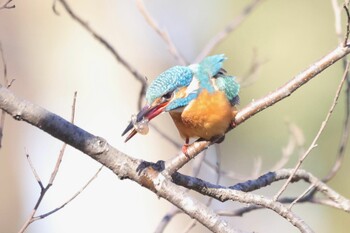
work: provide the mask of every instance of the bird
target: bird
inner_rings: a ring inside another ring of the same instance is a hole
[[[137,115],[132,115],[130,122],[122,134],[122,137],[130,131],[124,142],[126,142],[138,133],[143,134],[147,134],[149,130],[147,123],[160,114],[168,111],[175,124],[181,137],[185,140],[182,150],[186,155],[186,153],[190,138],[200,138],[208,140],[223,138],[238,111],[236,107],[239,103],[239,95],[240,86],[235,77],[228,75],[225,69],[223,69],[223,62],[227,59],[224,54],[205,57],[201,62],[187,66],[174,66],[166,70],[154,79],[147,89],[145,94],[146,104]]]

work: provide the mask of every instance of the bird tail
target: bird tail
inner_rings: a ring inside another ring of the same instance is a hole
[[[220,55],[215,55],[207,57],[200,62],[201,69],[205,72],[211,75],[209,76],[212,77],[216,75],[222,69],[223,61],[227,59],[224,54],[218,54]]]

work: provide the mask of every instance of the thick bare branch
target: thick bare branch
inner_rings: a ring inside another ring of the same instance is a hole
[[[205,181],[198,178],[191,177],[177,173],[174,173],[172,177],[175,183],[185,187],[196,191],[200,193],[214,198],[218,200],[223,202],[230,201],[237,201],[242,203],[259,205],[272,210],[287,220],[292,224],[299,229],[300,232],[313,232],[311,228],[301,219],[286,207],[280,203],[256,194],[248,193],[241,191],[235,189],[231,187],[224,187],[219,185],[215,185]]]
[[[0,108],[5,110],[9,114],[16,120],[22,120],[39,128],[56,138],[66,143],[88,155],[114,172],[120,179],[130,179],[138,183],[154,192],[160,197],[162,197],[172,203],[184,212],[201,223],[213,232],[242,232],[233,228],[224,220],[212,210],[194,198],[185,193],[183,189],[172,183],[168,178],[151,167],[145,166],[145,162],[126,155],[108,144],[104,139],[95,136],[63,119],[63,118],[27,101],[18,99],[12,92],[0,86]]]
[[[312,184],[317,191],[325,195],[329,199],[341,206],[340,210],[341,209],[347,211],[345,212],[350,212],[350,200],[347,199],[339,194],[317,178],[310,173],[304,170],[300,169],[294,174],[292,182],[296,182],[300,180],[303,180],[308,183]],[[255,180],[251,180],[228,187],[230,188],[246,192],[249,192],[260,189],[267,186],[272,184],[274,182],[287,179],[293,174],[294,169],[281,169],[274,172],[269,172]],[[295,200],[295,198],[292,199]]]

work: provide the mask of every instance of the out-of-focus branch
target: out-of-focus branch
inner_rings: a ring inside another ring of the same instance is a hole
[[[125,58],[121,56],[117,50],[105,39],[100,35],[87,23],[75,13],[69,5],[66,0],[55,0],[54,4],[58,1],[60,2],[66,11],[75,21],[79,23],[79,25],[87,31],[111,53],[119,63],[120,63],[140,82],[142,86],[141,88],[141,92],[142,92],[140,96],[143,96],[145,92],[146,88],[147,85],[146,80],[143,75],[140,74],[138,70],[129,63]],[[141,106],[142,98],[138,103],[138,107],[141,108]],[[57,11],[56,7],[52,8],[56,10]]]
[[[253,49],[253,57],[249,67],[246,73],[243,77],[239,77],[239,79],[237,80],[240,84],[241,87],[246,87],[251,85],[255,83],[255,82],[258,78],[258,73],[263,64],[267,63],[267,59],[261,60],[262,59],[258,59],[258,54],[256,49]]]
[[[313,149],[317,146],[317,142],[319,138],[323,132],[331,116],[336,105],[341,91],[344,83],[347,77],[347,75],[350,63],[348,63],[345,70],[342,78],[337,90],[331,106],[328,112],[324,121],[323,121],[319,130],[311,144],[304,154],[298,161],[296,165],[292,174],[285,183],[275,196],[273,200],[277,200],[280,196],[285,190],[293,178],[293,177],[296,172],[300,167],[303,162]]]
[[[5,9],[10,9],[15,8],[15,5],[14,4],[12,5],[9,4],[14,0],[8,0],[1,5],[0,6],[0,10]]]
[[[154,232],[155,233],[160,233],[164,232],[164,231],[166,227],[173,218],[176,215],[182,212],[181,211],[181,210],[175,207],[174,207],[166,213],[161,220],[158,225]]]
[[[177,61],[180,65],[184,65],[188,64],[184,58],[180,53],[174,44],[168,33],[164,30],[162,30],[156,21],[151,15],[146,8],[143,0],[137,0],[136,2],[139,10],[145,19],[146,21],[150,26],[164,41],[167,45],[170,53]]]
[[[336,157],[334,164],[327,175],[322,179],[325,182],[327,182],[333,178],[337,173],[342,165],[348,143],[350,131],[350,76],[348,72],[346,82],[346,90],[345,95],[346,93],[345,104],[345,118],[344,122],[340,141]],[[341,13],[342,9],[336,0],[332,0],[332,4],[334,12],[335,20],[335,29],[339,44],[346,43],[347,39],[344,39],[343,32],[342,34]],[[347,22],[347,35],[349,32],[349,15],[348,6],[349,2],[345,0],[344,7],[348,15]],[[346,69],[347,63],[347,58],[344,57],[342,60],[344,70]]]
[[[282,155],[280,160],[276,162],[274,166],[269,170],[274,171],[275,171],[280,169],[284,167],[290,159],[291,157],[298,148],[299,150],[297,151],[301,152],[304,151],[300,149],[302,149],[305,142],[304,136],[302,130],[296,125],[290,122],[287,122],[290,134],[289,133],[289,137],[288,144],[284,147],[282,149]]]
[[[4,54],[4,50],[3,52],[1,41],[0,43],[0,57],[2,62],[3,72],[4,85],[6,88],[10,88],[12,84],[15,80],[16,79],[12,79],[11,81],[8,80],[7,73],[7,69],[6,60]],[[6,114],[5,111],[1,110],[0,125],[0,148],[2,147],[3,129],[4,129],[5,121]]]
[[[217,34],[211,39],[209,41],[195,59],[193,63],[197,63],[204,59],[213,49],[217,46],[233,31],[240,25],[242,24],[247,17],[257,6],[263,0],[252,0],[242,11],[239,15],[234,18],[224,29]]]
[[[176,148],[181,148],[182,145],[174,140],[173,138],[169,136],[159,128],[155,125],[154,124],[150,124],[151,127],[161,136],[163,137],[161,138],[167,141]]]

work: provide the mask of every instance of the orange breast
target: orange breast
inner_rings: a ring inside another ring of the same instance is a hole
[[[209,140],[215,136],[219,136],[224,135],[230,124],[232,119],[236,113],[236,109],[231,106],[224,93],[220,91],[217,91],[213,93],[209,93],[204,89],[195,100],[191,101],[189,105],[184,108],[183,112],[169,112],[176,125],[180,133],[183,138],[200,137]]]

